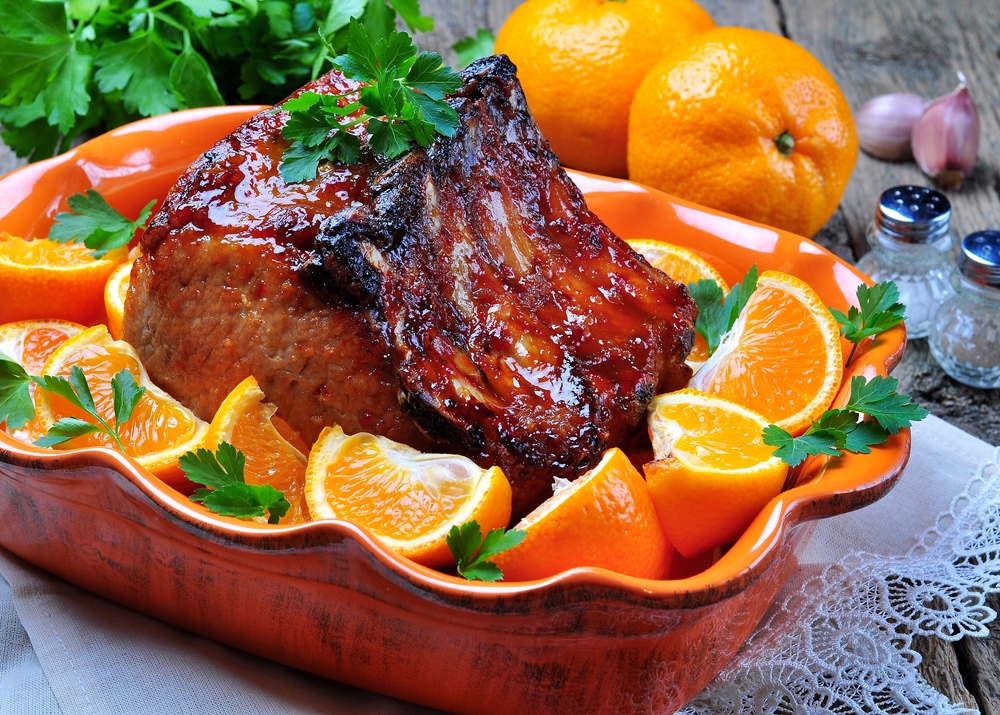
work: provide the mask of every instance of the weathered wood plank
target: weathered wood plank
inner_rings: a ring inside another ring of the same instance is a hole
[[[451,48],[454,43],[466,37],[474,36],[479,28],[486,28],[496,33],[512,10],[520,4],[522,0],[465,0],[461,2],[450,0],[421,0],[421,13],[435,18],[435,27],[432,32],[415,34],[415,39],[421,49],[439,52],[448,64],[457,65],[457,58]]]
[[[969,688],[975,696],[983,715],[1000,715],[1000,622],[994,621],[990,626],[990,636],[983,638],[966,638],[956,644],[956,649],[961,667]],[[1000,594],[992,594],[987,599],[987,604],[996,611],[1000,612]]]
[[[922,676],[953,703],[973,709],[979,709],[979,705],[973,694],[969,692],[963,680],[958,656],[953,644],[935,637],[914,637],[914,649],[921,653],[923,659],[917,668]]]
[[[764,30],[778,34],[782,34],[778,7],[773,0],[701,0],[700,4],[713,18],[718,26],[736,26]]]

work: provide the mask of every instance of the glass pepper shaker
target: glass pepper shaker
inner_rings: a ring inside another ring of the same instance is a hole
[[[1000,231],[980,231],[964,237],[951,281],[956,293],[940,306],[933,319],[929,343],[931,353],[948,375],[965,384],[981,388],[1000,388]]]
[[[932,316],[939,305],[954,292],[948,277],[951,266],[950,253],[953,243],[950,231],[951,203],[942,193],[925,187],[907,185],[889,188],[881,194],[874,222],[867,229],[867,240],[872,250],[857,261],[857,268],[877,282],[893,280],[899,289],[900,300],[906,307],[906,325],[908,337],[919,338],[928,336]]]

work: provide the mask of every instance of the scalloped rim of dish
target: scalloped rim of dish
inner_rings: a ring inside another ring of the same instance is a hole
[[[573,586],[601,587],[626,592],[632,600],[664,608],[691,608],[705,606],[721,601],[746,588],[763,573],[779,551],[785,532],[798,523],[866,506],[890,490],[906,465],[910,447],[909,429],[905,429],[877,449],[896,453],[884,470],[864,469],[866,455],[848,455],[835,461],[824,457],[816,475],[809,482],[791,487],[771,500],[727,552],[706,570],[684,579],[656,580],[638,578],[595,567],[577,567],[538,581],[485,583],[469,581],[424,567],[387,549],[368,529],[342,520],[317,521],[293,526],[275,526],[219,516],[188,500],[126,455],[104,448],[53,451],[22,443],[0,431],[0,458],[12,465],[49,471],[83,467],[104,467],[133,484],[155,505],[175,520],[194,528],[213,542],[268,551],[285,550],[308,543],[313,548],[345,538],[353,539],[389,571],[427,592],[470,608],[478,604],[485,610],[499,598]],[[844,375],[837,402],[846,399],[851,375],[888,374],[900,360],[907,340],[902,324],[881,335],[857,356],[850,374]],[[632,182],[569,171],[572,176],[605,188],[597,190],[657,191]],[[833,461],[854,468],[856,475],[850,479],[825,483],[821,477]],[[102,136],[109,137],[154,127],[165,118],[155,117],[130,124]],[[671,197],[671,202],[730,219],[735,217]],[[813,242],[813,246],[852,271],[860,280],[871,282],[856,269]],[[68,159],[86,149],[89,142],[51,161],[69,164]],[[224,107],[216,112],[259,111],[258,107]],[[185,114],[212,115],[211,110],[199,109],[165,116],[172,117]],[[14,171],[10,176],[26,170],[40,170],[48,161]],[[811,459],[792,472],[798,475],[815,462]],[[842,499],[855,498],[845,509]],[[822,504],[832,502],[838,505],[823,509]],[[758,225],[740,218],[735,220],[751,225]]]

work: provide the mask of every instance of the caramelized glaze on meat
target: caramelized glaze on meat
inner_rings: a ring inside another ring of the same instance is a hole
[[[125,337],[138,347],[152,378],[207,419],[237,381],[253,373],[283,418],[312,439],[325,424],[340,423],[346,431],[374,431],[426,449],[432,444],[502,466],[513,484],[515,515],[523,514],[547,495],[553,476],[574,476],[635,429],[654,393],[683,386],[690,374],[683,362],[692,344],[694,308],[684,289],[647,264],[588,210],[578,189],[564,173],[528,112],[511,63],[500,56],[477,62],[464,72],[465,86],[449,100],[461,118],[457,133],[388,165],[324,166],[315,181],[286,186],[276,171],[285,142],[279,135],[284,113],[261,113],[211,150],[181,178],[144,237],[126,312]],[[322,92],[344,91],[347,82],[333,73],[304,88]]]

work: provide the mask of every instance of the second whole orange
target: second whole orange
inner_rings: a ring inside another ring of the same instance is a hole
[[[495,52],[508,55],[515,65],[530,108],[541,130],[562,163],[575,169],[623,178],[627,176],[626,153],[629,112],[632,97],[646,73],[676,45],[716,25],[709,14],[691,0],[527,0],[512,13],[496,36]]]
[[[629,127],[629,178],[699,204],[806,236],[814,235],[835,212],[857,159],[858,141],[851,111],[835,80],[807,50],[785,38],[762,31],[729,27],[710,30],[679,46],[649,71],[636,93],[631,107]]]

